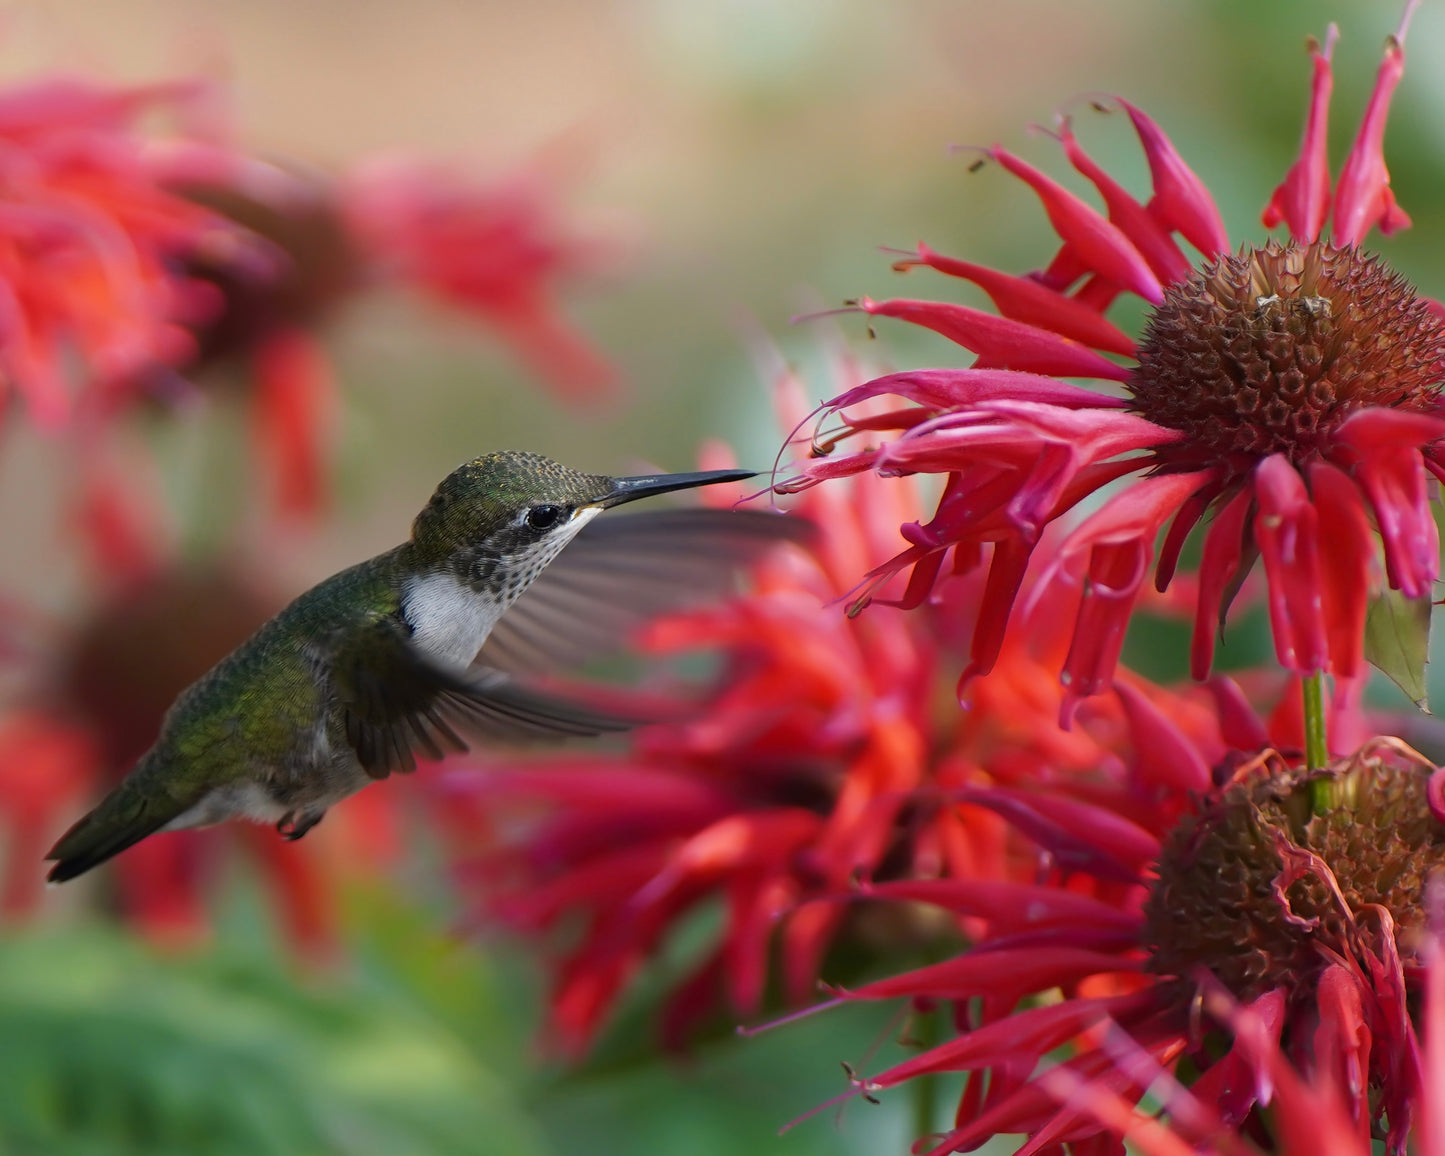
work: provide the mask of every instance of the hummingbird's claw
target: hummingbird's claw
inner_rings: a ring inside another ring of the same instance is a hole
[[[288,841],[295,841],[301,838],[322,820],[325,812],[303,812],[289,811],[276,824],[276,831]]]

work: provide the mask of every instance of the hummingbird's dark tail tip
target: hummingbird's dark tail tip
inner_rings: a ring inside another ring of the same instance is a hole
[[[169,820],[164,816],[149,816],[143,811],[130,823],[118,824],[102,814],[106,806],[102,805],[79,820],[58,840],[44,858],[54,863],[47,875],[47,883],[61,883],[71,880],[101,864],[160,829]]]

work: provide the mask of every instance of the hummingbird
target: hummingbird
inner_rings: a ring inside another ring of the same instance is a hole
[[[340,572],[302,594],[180,695],[165,715],[158,738],[119,785],[68,830],[48,853],[50,882],[71,880],[157,831],[210,825],[238,818],[273,824],[285,839],[300,839],[338,801],[374,781],[415,770],[418,756],[432,759],[467,750],[472,742],[562,739],[623,730],[644,723],[537,687],[534,676],[584,662],[621,644],[631,627],[660,612],[728,589],[738,569],[775,543],[807,537],[811,523],[771,512],[686,508],[599,517],[611,509],[649,496],[756,476],[738,469],[628,477],[584,474],[533,453],[497,452],[466,462],[441,481],[403,544]]]

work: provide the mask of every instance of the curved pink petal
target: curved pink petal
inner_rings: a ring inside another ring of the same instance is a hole
[[[1036,373],[994,368],[910,370],[874,378],[839,395],[827,403],[826,409],[837,411],[883,395],[895,395],[928,408],[950,410],[994,400],[1025,400],[1071,409],[1094,409],[1117,410],[1127,407],[1127,400],[1107,396],[1090,389]]]
[[[1001,994],[1016,998],[1055,987],[1066,986],[1093,975],[1139,972],[1142,962],[1096,951],[1055,946],[1046,950],[1031,949],[976,951],[848,990],[837,990],[840,998],[861,1000],[929,997],[945,999],[969,999],[976,996]]]
[[[1286,1018],[1286,1002],[1283,992],[1272,988],[1253,1000],[1247,1007],[1236,1012],[1238,1023],[1248,1022],[1249,1032],[1241,1032],[1227,1053],[1213,1064],[1191,1088],[1192,1095],[1200,1102],[1214,1107],[1226,1127],[1237,1128],[1257,1103],[1271,1101],[1271,1074],[1261,1070],[1260,1051],[1276,1049]]]
[[[1437,527],[1430,507],[1426,470],[1420,448],[1445,437],[1445,418],[1382,407],[1361,410],[1342,423],[1334,438],[1339,451],[1331,455],[1348,468],[1370,501],[1383,542],[1388,584],[1411,598],[1425,597],[1439,572],[1439,544]]]
[[[1039,1058],[1066,1044],[1090,1028],[1107,1021],[1130,1020],[1158,1003],[1154,991],[1094,999],[1075,999],[1056,1004],[1027,1009],[978,1028],[868,1078],[869,1086],[881,1090],[929,1073],[962,1071],[1005,1064],[1017,1058],[1035,1065]]]
[[[1214,676],[1205,683],[1215,702],[1222,736],[1227,746],[1240,751],[1263,750],[1271,745],[1270,735],[1250,702],[1239,685],[1233,679],[1223,676]]]
[[[1210,785],[1210,770],[1196,742],[1187,737],[1168,715],[1131,683],[1120,680],[1113,687],[1125,711],[1134,745],[1137,771],[1133,777],[1138,781],[1164,793],[1204,792]]]
[[[1064,890],[1056,886],[983,879],[913,879],[864,885],[859,895],[937,905],[988,921],[991,934],[1020,932],[1045,927],[1091,927],[1136,932],[1140,929],[1138,915],[1093,897]]]
[[[1318,556],[1319,517],[1300,474],[1284,455],[1274,454],[1262,461],[1255,471],[1253,488],[1257,504],[1253,528],[1268,582],[1268,598],[1272,630],[1278,662],[1305,677],[1329,669],[1329,650]]]
[[[1158,214],[1165,225],[1177,231],[1208,259],[1230,251],[1229,239],[1221,216],[1206,186],[1188,166],[1157,123],[1129,101],[1114,97],[1130,118],[1146,155],[1151,173],[1154,195],[1149,204],[1150,210]]]
[[[1066,688],[1061,717],[1067,722],[1078,699],[1096,693],[1111,683],[1132,609],[1153,557],[1154,543],[1162,524],[1211,476],[1206,472],[1154,476],[1133,483],[1072,531],[1061,544],[1056,557],[1037,587],[1040,596],[1050,581],[1075,570],[1083,561],[1085,573],[1075,576],[1084,588],[1072,641],[1061,679]]]
[[[1429,926],[1429,936],[1420,1033],[1423,1038],[1423,1072],[1420,1095],[1420,1116],[1418,1140],[1421,1152],[1434,1153],[1445,1152],[1445,952],[1441,937],[1445,930],[1439,922],[1444,915],[1445,888],[1438,876],[1427,888],[1425,897]]]
[[[1011,615],[1025,576],[1033,545],[1017,538],[1006,538],[995,543],[970,648],[970,662],[958,680],[957,693],[961,700],[969,682],[990,672],[998,659]]]
[[[1161,846],[1159,837],[1116,811],[1066,796],[998,787],[959,793],[959,800],[992,809],[1049,852],[1064,866],[1121,881],[1137,882],[1146,867],[1157,859]]]
[[[1144,257],[1121,229],[1042,172],[1000,147],[988,151],[1005,169],[1028,184],[1038,195],[1055,230],[1091,270],[1156,305],[1163,299],[1163,289]]]
[[[904,472],[946,472],[984,463],[1016,471],[1015,490],[1007,506],[1010,523],[1026,537],[1035,538],[1044,523],[1061,513],[1060,497],[1083,468],[1178,440],[1181,434],[1129,413],[1073,411],[1035,403],[1002,401],[982,404],[923,423],[878,451],[877,469]]]
[[[1070,121],[1064,117],[1059,124],[1058,138],[1071,164],[1095,186],[1104,200],[1110,221],[1120,228],[1149,263],[1151,269],[1161,282],[1166,285],[1184,280],[1191,274],[1190,263],[1164,226],[1140,203],[1084,152],[1073,133]]]
[[[987,293],[1003,316],[1038,328],[1045,329],[1092,347],[1127,357],[1136,356],[1136,345],[1131,337],[1110,322],[1098,311],[1031,278],[1015,276],[984,266],[942,255],[921,243],[916,254],[893,264],[896,270],[922,265],[975,283]]]
[[[1338,34],[1337,26],[1330,24],[1323,46],[1312,40],[1310,47],[1313,69],[1310,104],[1299,156],[1273,194],[1262,215],[1262,222],[1267,229],[1284,221],[1295,241],[1314,242],[1319,238],[1328,214],[1332,191],[1327,152],[1328,114],[1333,82],[1331,56]]]
[[[1246,487],[1234,496],[1215,516],[1205,536],[1200,568],[1195,620],[1191,644],[1191,674],[1197,681],[1207,678],[1212,665],[1216,637],[1220,630],[1228,604],[1248,568],[1244,541],[1254,500],[1252,492]]]
[[[1361,243],[1372,227],[1378,226],[1385,236],[1410,225],[1410,218],[1395,202],[1384,157],[1384,137],[1391,99],[1404,71],[1403,40],[1416,3],[1408,4],[1399,31],[1388,39],[1373,91],[1355,141],[1342,169],[1337,188],[1334,218],[1334,243],[1341,247],[1352,247]]]
[[[1352,677],[1363,668],[1365,622],[1372,590],[1372,567],[1376,546],[1359,488],[1341,469],[1319,460],[1308,467],[1311,493],[1322,524],[1330,529],[1319,537],[1323,605],[1333,674],[1345,678]]]
[[[1013,370],[1048,376],[1093,378],[1125,382],[1132,371],[1113,362],[1076,341],[1018,321],[955,304],[906,299],[877,302],[865,297],[858,300],[857,307],[872,316],[886,316],[916,324],[938,333],[976,353],[987,368]]]

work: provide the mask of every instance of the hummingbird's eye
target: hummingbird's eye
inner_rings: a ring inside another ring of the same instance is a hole
[[[559,523],[563,515],[563,508],[557,505],[545,504],[533,507],[528,510],[526,516],[526,524],[531,529],[539,531],[549,530]]]

